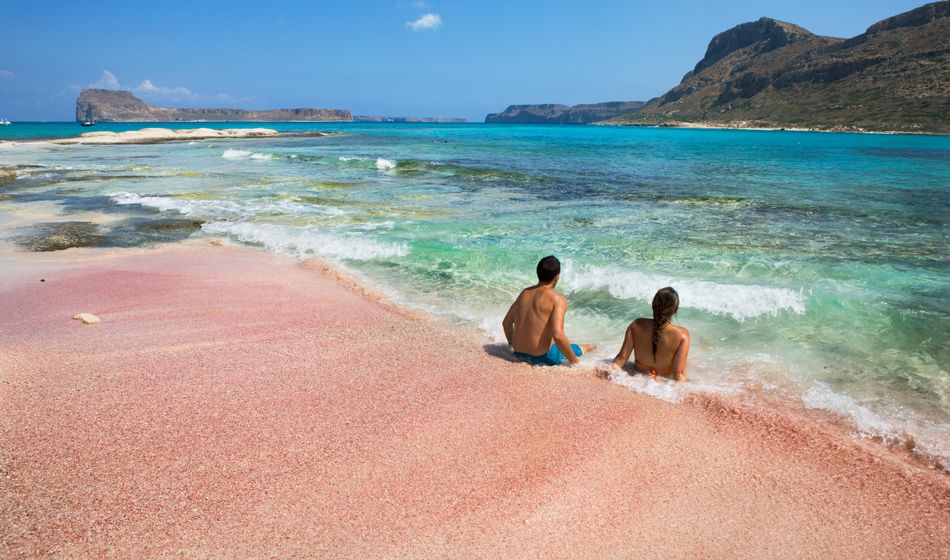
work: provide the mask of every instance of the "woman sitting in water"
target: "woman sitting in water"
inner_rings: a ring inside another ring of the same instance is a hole
[[[652,303],[653,319],[639,318],[632,322],[627,329],[622,347],[612,363],[623,368],[633,352],[635,358],[634,365],[637,370],[649,374],[655,379],[658,375],[681,381],[686,381],[686,365],[690,342],[689,332],[686,328],[672,324],[671,320],[678,310],[679,300],[677,292],[671,287],[664,287],[656,293]]]

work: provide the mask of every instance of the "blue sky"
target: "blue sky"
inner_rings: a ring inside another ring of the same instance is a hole
[[[132,90],[145,101],[163,106],[306,107],[348,108],[356,114],[399,116],[457,116],[477,120],[512,103],[581,103],[614,100],[645,100],[668,91],[703,55],[710,39],[717,33],[742,22],[768,16],[800,25],[819,35],[853,37],[878,20],[923,5],[923,1],[877,0],[595,1],[405,0],[359,1],[182,2],[18,1],[2,3],[3,32],[0,36],[0,115],[15,120],[72,120],[77,90],[95,84]]]

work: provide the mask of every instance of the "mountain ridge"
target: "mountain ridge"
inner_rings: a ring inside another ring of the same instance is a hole
[[[943,0],[881,20],[856,37],[845,39],[820,36],[796,25],[768,18],[740,24],[717,35],[710,42],[705,55],[678,85],[635,112],[609,120],[606,124],[626,124],[672,126],[779,127],[831,130],[925,132],[950,133],[950,1]]]
[[[532,104],[510,105],[500,113],[489,113],[485,119],[486,123],[557,124],[585,124],[604,120],[632,112],[643,106],[647,102],[633,101],[613,101],[607,102],[569,106],[561,104]]]

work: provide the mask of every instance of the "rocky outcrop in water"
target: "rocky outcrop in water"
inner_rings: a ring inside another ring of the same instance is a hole
[[[571,106],[557,104],[511,105],[502,112],[489,114],[485,119],[486,123],[557,124],[584,124],[606,120],[636,111],[643,106],[646,102],[627,102],[618,101],[590,104],[582,104]]]
[[[950,1],[929,4],[871,25],[866,32],[848,40],[818,36],[798,26],[768,18],[742,24],[713,37],[704,56],[677,86],[636,112],[611,121],[622,124],[808,128],[838,130],[950,132]]]
[[[79,95],[76,105],[76,121],[111,122],[195,121],[224,122],[250,121],[271,122],[306,121],[352,121],[352,115],[348,110],[312,108],[253,110],[221,108],[165,108],[148,105],[128,91],[93,89],[83,89]]]

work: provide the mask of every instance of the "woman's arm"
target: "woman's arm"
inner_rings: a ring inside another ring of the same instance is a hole
[[[684,327],[683,331],[684,335],[674,355],[673,364],[673,375],[676,381],[687,381],[686,371],[687,359],[690,346],[690,336],[688,331]]]
[[[634,323],[631,323],[626,330],[623,343],[621,348],[617,355],[613,360],[613,364],[619,367],[623,367],[629,359],[633,351],[634,345],[634,336],[633,331],[634,327]]]

